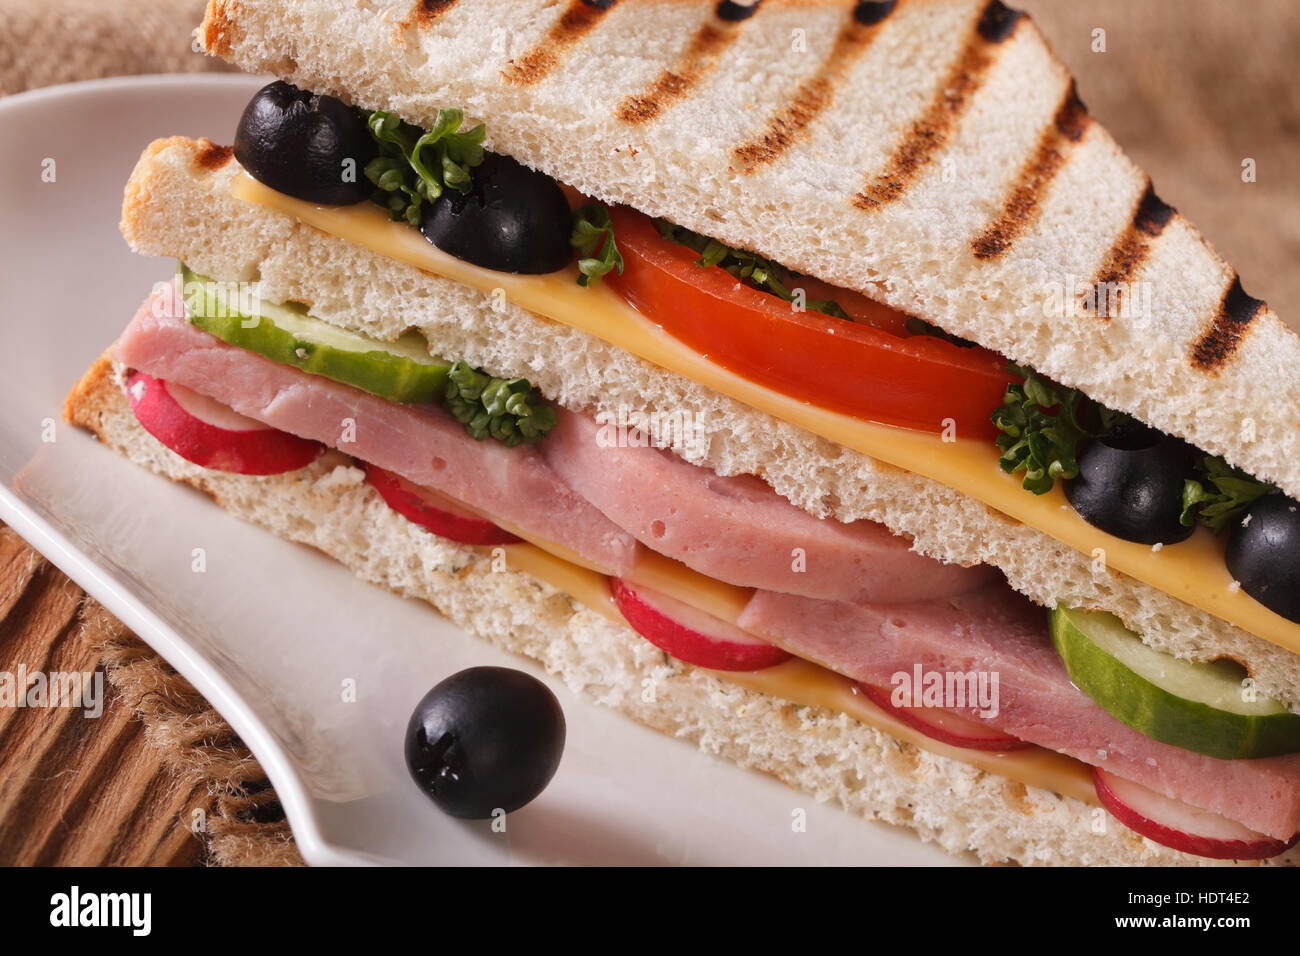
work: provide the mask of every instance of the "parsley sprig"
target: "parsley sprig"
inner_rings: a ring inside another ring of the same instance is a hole
[[[702,267],[719,266],[736,278],[760,290],[773,294],[787,302],[794,302],[794,294],[786,284],[804,277],[800,274],[784,268],[770,260],[751,252],[730,247],[716,240],[657,217],[654,222],[662,238],[684,246],[699,254],[696,264]],[[806,309],[846,320],[850,317],[834,299],[808,299],[803,303]]]
[[[608,208],[602,203],[588,203],[574,210],[570,244],[579,252],[578,267],[580,274],[577,280],[578,284],[585,287],[598,282],[613,269],[621,275],[624,269],[624,260],[616,245],[612,221]]]
[[[1014,474],[1023,471],[1022,487],[1036,494],[1044,494],[1052,488],[1056,479],[1068,479],[1078,476],[1077,448],[1082,440],[1108,434],[1130,420],[1129,416],[1088,400],[1079,390],[1058,385],[1029,368],[1011,363],[1007,369],[1025,380],[1020,384],[1009,384],[1005,392],[1003,404],[993,411],[991,419],[1001,432],[996,441],[1003,454],[998,462],[1005,473]]]
[[[483,162],[485,129],[483,123],[462,132],[463,114],[460,109],[440,109],[433,127],[427,131],[402,120],[394,113],[378,110],[368,114],[367,126],[379,149],[379,155],[365,166],[364,174],[377,188],[371,200],[388,209],[393,220],[419,226],[424,215],[423,204],[437,200],[447,188],[466,194],[471,186],[471,169]]]
[[[540,441],[557,422],[555,409],[544,402],[525,378],[505,379],[494,377],[473,368],[463,361],[456,361],[449,371],[444,393],[444,406],[477,441],[490,437],[502,441],[508,447]]]
[[[1255,500],[1275,490],[1275,485],[1261,481],[1230,465],[1221,457],[1203,457],[1195,464],[1197,478],[1184,480],[1183,509],[1180,520],[1184,526],[1191,526],[1198,521],[1208,527],[1217,534],[1231,522],[1241,516]]]

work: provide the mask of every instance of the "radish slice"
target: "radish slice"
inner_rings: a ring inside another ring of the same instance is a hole
[[[213,399],[173,382],[163,382],[162,385],[177,404],[192,417],[218,428],[233,432],[272,430],[269,426],[255,420],[239,414],[229,407]]]
[[[616,605],[632,628],[657,647],[683,662],[719,671],[754,671],[777,665],[789,659],[789,653],[742,630],[734,625],[660,592],[636,585],[619,578],[610,578],[610,586]]]
[[[882,709],[917,730],[936,740],[949,745],[971,749],[1005,752],[1031,746],[1028,742],[993,729],[985,724],[944,709],[919,706],[907,707],[895,706],[889,690],[858,682],[854,688]]]
[[[392,508],[412,522],[441,537],[461,543],[473,545],[494,545],[518,543],[521,539],[467,508],[459,502],[432,489],[416,485],[400,476],[371,464],[365,463],[366,480]]]
[[[126,377],[126,390],[129,404],[141,426],[168,448],[186,460],[209,469],[247,475],[272,475],[297,470],[311,464],[326,450],[324,445],[270,427],[236,413],[226,406],[183,387],[167,383],[137,369]]]
[[[1097,796],[1103,805],[1119,822],[1152,841],[1171,848],[1199,856],[1216,859],[1253,860],[1275,856],[1295,845],[1300,833],[1285,841],[1265,836],[1221,815],[1191,806],[1094,767],[1093,772]]]

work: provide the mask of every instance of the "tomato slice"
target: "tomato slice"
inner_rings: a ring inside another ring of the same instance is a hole
[[[804,288],[808,299],[834,298],[855,321],[847,321],[812,311],[796,311],[788,302],[737,280],[720,267],[699,267],[695,251],[661,237],[651,218],[624,206],[610,209],[617,243],[626,265],[622,276],[611,271],[604,280],[659,327],[728,370],[810,404],[872,421],[919,430],[943,432],[950,418],[958,436],[991,439],[998,433],[989,416],[1002,403],[1006,385],[1014,379],[1001,355],[979,347],[964,348],[934,336],[909,334],[904,315],[865,296],[809,278],[789,280],[792,287]]]

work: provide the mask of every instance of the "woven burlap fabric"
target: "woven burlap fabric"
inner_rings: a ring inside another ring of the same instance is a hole
[[[205,71],[219,71],[229,69],[220,61],[192,52],[190,35],[202,16],[205,0],[0,0],[0,94],[10,94],[33,88],[81,80],[129,74]]]
[[[92,599],[85,598],[80,613],[79,636],[98,652],[113,692],[137,713],[144,724],[146,736],[161,752],[164,764],[183,781],[203,786],[213,799],[202,828],[207,845],[207,861],[219,865],[292,865],[301,863],[282,809],[262,769],[227,723],[184,678]]]

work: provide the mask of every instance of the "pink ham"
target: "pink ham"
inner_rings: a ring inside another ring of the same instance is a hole
[[[1072,684],[1048,637],[1046,613],[1004,586],[993,586],[947,599],[908,605],[853,605],[758,591],[738,618],[740,626],[792,652],[852,678],[889,688],[894,674],[913,674],[917,663],[926,671],[998,674],[998,713],[986,723],[1017,737],[1069,755],[1175,799],[1220,814],[1276,839],[1288,840],[1300,827],[1300,755],[1233,761],[1218,760],[1155,741],[1120,723]],[[976,707],[951,708],[976,719]]]
[[[633,568],[638,544],[570,488],[566,487],[533,447],[508,448],[494,440],[476,441],[449,415],[437,407],[397,404],[227,344],[192,325],[167,305],[179,296],[163,296],[137,314],[116,345],[115,357],[127,365],[216,399],[241,414],[300,437],[317,440],[448,495],[540,537],[562,544],[615,575],[625,575]]]
[[[910,542],[872,521],[846,523],[816,518],[787,501],[755,476],[722,477],[707,468],[688,463],[668,451],[650,447],[617,447],[593,418],[559,409],[559,423],[541,446],[542,454],[562,479],[647,547],[676,559],[699,572],[732,584],[832,599],[854,601],[911,601],[961,593],[991,582],[997,575],[988,565],[971,568],[942,563],[910,550]]]

